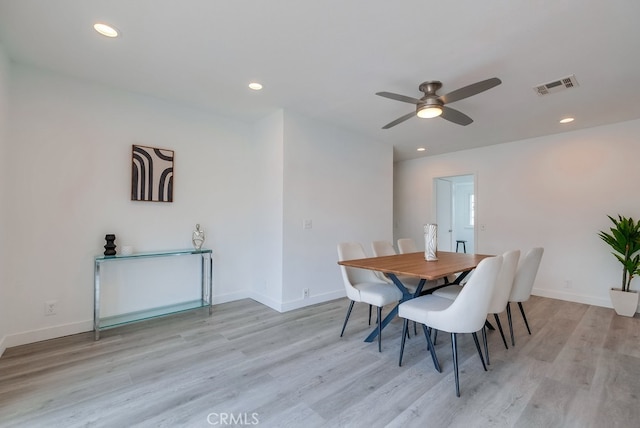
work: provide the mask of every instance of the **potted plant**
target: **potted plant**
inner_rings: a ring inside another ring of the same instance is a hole
[[[621,288],[611,288],[610,294],[615,311],[620,315],[629,316],[634,316],[636,312],[640,295],[636,292],[630,290],[630,285],[632,280],[635,276],[640,274],[640,221],[636,222],[633,218],[618,215],[618,219],[608,216],[615,226],[610,228],[610,232],[600,231],[599,235],[601,239],[611,246],[613,250],[612,254],[620,261],[623,266]]]

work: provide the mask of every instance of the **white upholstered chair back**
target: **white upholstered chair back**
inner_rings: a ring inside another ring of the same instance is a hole
[[[510,302],[522,302],[529,299],[535,280],[541,260],[544,250],[542,247],[535,247],[528,251],[522,259],[521,259],[516,272],[512,289],[509,299]]]
[[[400,254],[402,254],[418,252],[419,250],[417,248],[415,241],[411,238],[402,238],[397,240],[398,250]]]
[[[496,287],[489,306],[488,313],[500,313],[505,310],[511,293],[520,254],[520,250],[514,250],[503,253],[503,261],[501,269],[497,279]]]

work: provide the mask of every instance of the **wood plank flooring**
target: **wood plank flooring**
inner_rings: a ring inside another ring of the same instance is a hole
[[[397,366],[402,322],[396,318],[383,332],[383,352],[378,354],[376,345],[362,342],[372,327],[367,326],[368,305],[356,304],[343,339],[339,335],[348,300],[342,299],[281,314],[249,299],[218,305],[210,318],[204,309],[104,331],[101,340],[95,343],[92,332],[8,349],[0,360],[0,427],[191,427],[256,425],[271,427],[638,427],[640,419],[640,317],[622,318],[609,309],[533,296],[525,305],[532,332],[529,337],[517,308],[513,308],[517,344],[506,351],[497,331],[488,332],[491,364],[484,373],[470,336],[459,337],[461,398],[455,396],[449,335],[440,333],[436,347],[443,373],[435,372],[422,334],[407,341],[402,367]],[[502,325],[507,326],[506,315],[502,314]]]

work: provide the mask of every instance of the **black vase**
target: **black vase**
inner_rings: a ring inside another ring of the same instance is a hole
[[[115,256],[116,254],[116,246],[114,242],[116,238],[114,234],[107,234],[106,236],[105,234],[106,245],[104,246],[105,250],[104,255],[107,256]]]

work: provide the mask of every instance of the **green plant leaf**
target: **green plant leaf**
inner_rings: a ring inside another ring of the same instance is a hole
[[[628,292],[632,280],[636,275],[640,275],[640,235],[640,221],[636,222],[632,217],[624,217],[619,214],[617,219],[608,215],[614,226],[609,229],[609,232],[601,231],[598,233],[599,237],[611,247],[613,251],[612,253],[623,266],[622,285],[621,289]]]

